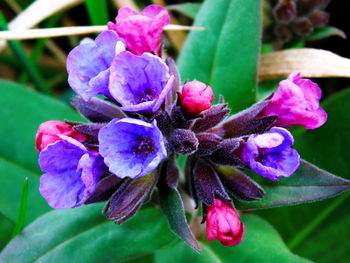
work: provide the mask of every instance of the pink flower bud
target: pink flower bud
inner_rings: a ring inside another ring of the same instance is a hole
[[[207,238],[209,241],[217,239],[225,246],[235,246],[241,242],[244,234],[244,226],[239,217],[235,209],[225,202],[219,199],[215,199],[214,206],[208,208],[206,219],[206,228]]]
[[[157,5],[148,5],[140,14],[126,7],[119,9],[115,24],[111,22],[108,23],[108,29],[116,32],[125,42],[127,48],[133,53],[137,55],[141,55],[145,52],[152,52],[158,56],[160,53],[160,42],[164,27],[170,23],[170,17],[166,9]]]
[[[278,117],[274,125],[276,126],[285,127],[291,125],[302,125],[307,129],[314,129],[319,127],[325,123],[327,119],[327,113],[320,107],[319,102],[321,95],[321,90],[317,84],[307,79],[302,79],[300,73],[293,73],[289,75],[288,79],[280,82],[279,87],[272,97],[271,102],[263,111],[262,115],[269,116],[273,115]]]
[[[182,107],[189,113],[194,114],[198,114],[205,110],[210,108],[214,98],[214,95],[211,87],[199,81],[195,80],[194,81],[188,82],[184,84],[180,98],[182,103]]]
[[[81,142],[85,140],[86,139],[85,135],[82,134],[77,131],[72,127],[69,125],[65,123],[60,121],[51,120],[45,122],[40,125],[36,134],[36,148],[38,152],[40,152],[44,149],[45,149],[47,145],[54,143],[59,140],[63,140],[57,135],[62,135],[73,138]]]

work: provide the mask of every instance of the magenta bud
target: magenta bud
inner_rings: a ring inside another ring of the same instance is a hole
[[[45,149],[47,145],[55,143],[56,141],[63,140],[58,135],[62,135],[73,138],[78,141],[82,142],[86,139],[85,135],[82,134],[77,131],[71,126],[67,124],[64,122],[54,120],[50,120],[45,122],[40,125],[36,134],[36,148],[38,152],[40,152],[44,149]]]
[[[206,227],[207,239],[210,241],[216,239],[220,241],[224,246],[234,246],[239,244],[242,240],[244,233],[244,226],[234,208],[226,202],[221,200],[222,199],[215,198],[213,206],[207,207],[206,223]]]
[[[194,114],[198,114],[205,110],[209,109],[211,106],[214,98],[214,94],[211,87],[199,81],[195,80],[194,81],[188,82],[184,84],[180,98],[182,103],[182,107],[188,112],[186,113]]]

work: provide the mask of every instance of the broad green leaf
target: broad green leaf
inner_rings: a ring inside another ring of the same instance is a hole
[[[156,262],[159,263],[165,262],[169,263],[186,262],[195,262],[226,263],[233,262],[238,263],[245,262],[249,263],[254,262],[265,263],[278,262],[301,263],[305,263],[309,261],[292,254],[288,249],[277,232],[264,220],[254,215],[243,215],[241,218],[246,228],[244,239],[239,245],[232,247],[226,247],[215,241],[201,241],[202,253],[200,256],[188,247],[181,243],[177,243],[176,245],[170,245],[156,252]]]
[[[134,258],[153,253],[158,248],[165,246],[174,240],[174,237],[168,229],[167,223],[162,217],[161,213],[158,209],[152,208],[148,208],[141,211],[134,217],[121,225],[116,225],[100,214],[104,204],[95,204],[69,210],[57,210],[48,213],[39,218],[30,225],[19,235],[8,244],[0,255],[0,262],[66,262],[84,263],[101,262],[122,262],[128,259]]]
[[[11,220],[0,213],[0,251],[6,244],[10,239],[11,237],[11,233],[13,232],[14,226],[15,223]]]
[[[222,263],[221,259],[217,257],[217,255],[205,244],[201,243],[200,245],[202,249],[201,255],[182,242],[177,242],[169,245],[161,249],[155,253],[155,263],[165,263],[163,262],[170,263],[190,262],[197,263]]]
[[[338,197],[317,203],[308,204],[299,206],[260,211],[259,214],[268,219],[277,229],[282,235],[294,252],[299,253],[303,256],[307,257],[319,262],[322,257],[327,258],[329,253],[334,249],[333,244],[339,244],[336,250],[350,251],[350,243],[345,240],[343,233],[329,232],[328,238],[333,242],[321,243],[324,239],[319,239],[318,233],[333,227],[337,228],[338,223],[344,225],[344,218],[349,219],[349,208],[350,194],[343,194]],[[302,157],[310,161],[321,168],[340,176],[350,179],[350,110],[350,89],[346,89],[334,95],[325,101],[322,105],[328,114],[328,120],[325,125],[318,129],[314,130],[306,130],[300,129],[294,134],[296,147],[300,153]],[[350,257],[349,253],[336,257],[339,254],[335,253],[332,262],[350,262]],[[307,251],[302,247],[309,247],[315,244],[321,244],[317,254],[311,251]],[[350,226],[350,220],[346,223]]]
[[[185,214],[184,207],[180,194],[176,188],[170,188],[165,184],[161,187],[159,187],[159,194],[160,206],[163,212],[166,217],[169,224],[170,229],[181,239],[196,250],[200,252],[200,248],[195,237],[190,229],[189,225],[187,223]]]
[[[194,19],[199,10],[201,6],[201,4],[199,3],[193,3],[187,2],[189,3],[184,3],[171,5],[167,6],[167,9],[172,11],[173,10],[174,10],[187,16],[193,19]]]
[[[192,31],[188,37],[178,60],[179,69],[183,80],[191,80],[196,79],[212,86],[217,97],[220,94],[224,95],[232,110],[236,112],[241,110],[249,106],[255,102],[256,98],[256,87],[257,65],[260,43],[261,11],[261,1],[251,0],[246,0],[243,2],[240,0],[206,0],[202,5],[195,19],[194,26],[198,26],[205,27],[206,31]]]
[[[37,162],[38,155],[35,149],[35,135],[39,124],[50,119],[61,120],[71,120],[80,121],[83,119],[66,104],[52,98],[34,92],[23,86],[4,80],[0,80],[0,106],[1,104],[0,113],[1,117],[0,134],[0,156],[28,169],[34,172],[40,172]]]
[[[282,178],[277,182],[273,182],[266,179],[262,181],[261,185],[265,191],[265,195],[260,201],[244,202],[236,202],[238,209],[258,209],[299,204],[301,203],[317,201],[323,199],[328,198],[350,189],[350,181],[329,173],[305,161],[302,161],[300,166],[296,172],[291,176],[287,178]]]
[[[13,163],[1,158],[0,159],[0,184],[2,188],[0,196],[0,213],[4,215],[13,222],[17,222],[18,219],[21,201],[21,196],[23,185],[23,181],[26,176],[29,180],[28,183],[29,191],[28,191],[26,215],[25,222],[30,222],[37,217],[50,209],[43,197],[40,194],[38,190],[39,188],[39,176],[36,174]]]
[[[350,223],[350,215],[347,215],[333,223],[329,224],[320,231],[314,232],[312,239],[317,242],[308,242],[304,244],[298,248],[298,252],[311,258],[315,259],[319,263],[328,263],[330,262],[345,263],[349,262],[349,246],[347,245],[350,234],[349,221]],[[328,253],[324,250],[329,250],[327,249],[332,249]]]
[[[108,12],[106,0],[84,0],[87,9],[91,24],[96,25],[102,25],[107,23],[108,21]]]
[[[38,190],[39,186],[39,168],[37,162],[38,155],[35,149],[35,134],[40,123],[51,119],[62,120],[66,119],[75,120],[81,120],[83,119],[67,105],[49,97],[31,91],[27,87],[3,80],[0,80],[0,106],[1,123],[0,128],[0,183],[2,187],[0,198],[0,221],[0,227],[8,229],[1,232],[1,243],[10,238],[9,232],[17,221],[18,217],[23,181],[25,177],[29,177],[28,202],[25,221],[27,224],[50,209],[46,202],[41,196]]]
[[[346,37],[345,33],[341,30],[337,28],[333,27],[324,27],[316,30],[314,33],[307,37],[307,40],[318,40],[326,38],[333,36],[338,36],[344,39],[346,39]]]

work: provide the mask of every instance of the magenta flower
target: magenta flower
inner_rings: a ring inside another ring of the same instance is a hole
[[[110,70],[110,81],[109,90],[112,97],[122,105],[121,109],[127,111],[135,112],[138,111],[144,111],[155,112],[158,110],[173,86],[174,76],[170,74],[167,65],[158,57],[149,53],[145,53],[140,56],[137,56],[127,51],[125,51],[118,54],[113,61]]]
[[[293,73],[289,75],[288,79],[280,82],[279,87],[272,97],[271,102],[263,111],[263,115],[268,116],[274,115],[278,117],[275,124],[277,126],[286,127],[290,125],[302,125],[307,129],[314,129],[319,127],[325,123],[327,119],[327,113],[320,107],[319,102],[321,95],[321,90],[317,84],[307,79],[302,79],[300,73]]]
[[[214,94],[211,87],[197,80],[193,80],[184,84],[180,98],[182,103],[182,107],[189,113],[196,114],[202,113],[201,112],[210,108],[214,99]]]
[[[160,51],[160,42],[164,27],[170,23],[170,17],[166,9],[157,5],[149,5],[140,14],[128,8],[120,8],[116,20],[116,25],[109,21],[108,25],[108,29],[113,30],[125,41],[127,49],[137,55],[140,55],[146,52],[150,52],[159,55]]]
[[[98,181],[107,168],[104,164],[102,159],[96,151],[89,151],[78,141],[68,137],[62,136],[62,140],[47,146],[40,154],[39,159],[39,163],[42,171],[46,172],[40,179],[40,193],[47,201],[52,208],[59,209],[66,209],[81,206],[95,190]]]
[[[118,37],[116,33],[110,30],[102,32],[94,41],[89,41],[81,44],[73,49],[68,55],[67,60],[68,82],[72,89],[86,101],[88,101],[93,97],[99,94],[110,96],[108,88],[109,84],[110,66],[116,54],[126,49],[125,48],[123,41]]]
[[[79,142],[83,142],[86,138],[86,136],[82,134],[77,131],[71,126],[61,121],[52,120],[44,122],[40,125],[36,134],[36,148],[38,152],[40,152],[48,146],[46,145],[52,144],[59,140],[62,140],[61,135],[62,135],[73,138]]]
[[[206,228],[207,238],[209,241],[217,239],[225,246],[233,246],[237,245],[242,241],[244,233],[244,226],[239,217],[237,213],[233,207],[220,199],[216,198],[213,206],[206,208],[208,209],[206,217]]]
[[[110,171],[118,177],[123,178],[127,177],[132,178],[137,178],[146,175],[154,170],[167,155],[164,139],[161,132],[156,125],[156,122],[148,123],[137,119],[127,118],[122,119],[114,119],[99,131],[98,137],[99,143],[99,152],[104,158],[104,160]]]
[[[280,177],[287,177],[294,173],[299,166],[300,162],[300,157],[297,151],[290,147],[294,144],[294,140],[290,132],[284,128],[274,127],[269,132],[262,134],[250,136],[244,145],[241,151],[241,156],[243,160],[249,167],[253,171],[262,176],[275,181]]]

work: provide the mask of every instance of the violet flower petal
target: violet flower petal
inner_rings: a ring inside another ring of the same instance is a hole
[[[254,171],[262,176],[275,181],[280,177],[287,177],[294,173],[300,163],[300,157],[297,151],[291,148],[293,144],[294,140],[289,131],[283,128],[275,127],[268,132],[263,134],[250,136],[244,146],[241,152],[241,156],[244,162]]]
[[[39,159],[40,168],[46,173],[40,177],[40,192],[47,201],[50,206],[57,209],[65,209],[79,206],[83,204],[95,189],[97,181],[106,169],[101,157],[95,152],[89,151],[80,143],[72,138],[68,138],[67,140],[59,141],[46,147],[40,154]]]
[[[167,155],[164,139],[160,130],[157,128],[155,120],[153,123],[147,123],[140,120],[129,118],[123,118],[122,120],[114,119],[100,130],[98,137],[99,141],[99,149],[100,153],[104,158],[104,163],[108,166],[110,171],[118,177],[123,178],[127,177],[132,178],[137,178],[146,175],[154,170],[158,165]]]
[[[116,54],[126,49],[122,41],[115,32],[108,30],[103,32],[93,41],[83,43],[73,49],[68,55],[67,60],[68,81],[72,89],[86,101],[88,101],[96,95],[100,94],[110,96],[108,88],[110,71],[109,68]]]
[[[125,51],[118,54],[113,61],[111,67],[110,81],[109,90],[114,99],[122,105],[121,109],[127,111],[135,112],[138,111],[148,111],[155,112],[159,109],[165,98],[172,88],[174,80],[174,76],[170,76],[168,67],[160,58],[149,53],[145,53],[141,56],[137,56],[127,51]]]

